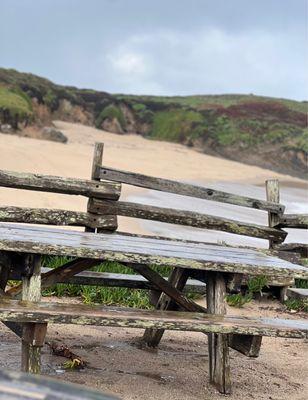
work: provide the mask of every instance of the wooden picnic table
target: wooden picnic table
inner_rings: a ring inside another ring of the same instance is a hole
[[[263,336],[306,338],[308,334],[308,320],[299,321],[253,317],[238,317],[226,316],[226,291],[237,293],[253,276],[266,277],[267,285],[284,301],[288,286],[293,284],[295,278],[308,279],[308,269],[298,264],[298,255],[289,252],[298,251],[305,257],[308,245],[283,243],[287,235],[283,228],[308,229],[308,215],[285,214],[285,206],[280,203],[279,181],[273,178],[265,182],[266,200],[219,191],[215,189],[103,166],[103,143],[96,143],[93,154],[91,180],[0,170],[0,187],[73,195],[80,195],[88,198],[87,208],[83,211],[3,205],[0,209],[0,319],[22,339],[22,371],[40,372],[40,349],[43,345],[48,323],[86,324],[104,326],[144,328],[143,343],[151,347],[157,347],[165,329],[202,332],[208,335],[209,359],[209,379],[224,395],[231,392],[229,353],[230,347],[249,357],[258,357]],[[150,299],[156,310],[138,310],[101,306],[51,303],[41,302],[41,289],[60,282],[150,289]],[[240,248],[182,240],[115,232],[118,228],[118,216],[164,222],[262,239],[268,242],[269,250]],[[198,212],[125,201],[120,198],[122,184],[204,200],[204,212]],[[106,260],[117,261],[138,274],[132,275],[97,273],[88,270]],[[234,218],[207,214],[207,200],[232,205]],[[186,296],[185,289],[196,288],[196,281],[204,284],[197,291],[206,289],[207,309]],[[41,255],[68,256],[73,258],[54,269],[41,268]],[[247,221],[243,207],[254,210],[255,215],[266,211],[268,223],[260,225]],[[82,227],[86,232],[42,227],[47,225]],[[167,279],[161,275],[159,266],[169,266],[170,273]],[[22,284],[9,288],[6,283],[11,279],[21,280]]]
[[[230,369],[228,347],[231,346],[242,352],[242,349],[260,349],[261,336],[306,337],[308,330],[308,323],[294,321],[242,318],[222,317],[226,312],[225,300],[227,281],[237,275],[285,277],[308,279],[308,269],[304,267],[266,254],[260,250],[232,247],[138,236],[130,236],[119,233],[94,233],[26,225],[1,223],[0,228],[0,249],[11,256],[15,254],[24,256],[25,263],[23,272],[22,299],[27,303],[3,299],[0,304],[0,317],[14,330],[17,322],[23,323],[22,344],[22,369],[34,372],[40,371],[40,349],[44,342],[48,322],[67,323],[146,328],[144,338],[146,342],[158,343],[165,329],[198,331],[208,334],[210,371],[210,380],[215,383],[222,393],[231,393]],[[181,309],[192,313],[158,311],[153,312],[138,310],[96,308],[92,306],[79,307],[50,304],[46,307],[40,301],[41,289],[54,271],[50,271],[41,276],[40,255],[70,256],[78,258],[59,268],[61,273],[72,270],[76,273],[94,265],[93,262],[108,260],[121,262],[138,272],[161,291],[157,309]],[[207,309],[186,297],[183,290],[191,271],[197,271],[206,280],[207,302]],[[168,281],[150,267],[153,265],[174,267]],[[176,307],[166,307],[167,302],[173,302]]]

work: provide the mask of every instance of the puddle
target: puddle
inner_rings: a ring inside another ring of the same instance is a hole
[[[149,372],[143,371],[137,371],[133,372],[131,371],[117,370],[116,372],[123,374],[133,375],[145,377],[155,381],[163,384],[174,381],[175,379],[176,378],[170,375],[163,375],[156,373]]]

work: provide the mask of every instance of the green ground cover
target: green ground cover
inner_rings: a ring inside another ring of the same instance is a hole
[[[176,142],[183,142],[189,135],[193,135],[196,129],[203,123],[204,119],[202,115],[198,112],[190,110],[176,109],[171,110],[158,112],[154,114],[152,127],[149,136],[156,139],[162,140],[166,140]]]
[[[117,119],[122,129],[125,129],[126,123],[126,121],[124,115],[122,111],[119,107],[112,104],[111,104],[107,106],[101,111],[96,119],[95,124],[97,128],[100,128],[104,120],[108,118],[109,119]]]
[[[0,109],[8,111],[12,117],[18,117],[19,119],[23,119],[32,116],[32,107],[30,98],[23,92],[20,90],[7,88],[9,87],[0,86]]]
[[[64,296],[81,297],[84,303],[89,304],[96,303],[108,305],[119,305],[147,309],[152,308],[149,302],[148,290],[134,289],[114,287],[109,287],[82,285],[62,284],[57,284],[43,291],[43,295],[48,296],[54,295],[60,297]],[[108,272],[126,274],[134,274],[133,270],[116,262],[105,262],[91,270],[101,272]],[[43,257],[43,267],[56,268],[71,260],[69,258],[61,257]],[[160,267],[159,268],[152,267],[167,277],[171,270],[167,267]]]

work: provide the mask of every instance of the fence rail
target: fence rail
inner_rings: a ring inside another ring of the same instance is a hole
[[[136,173],[119,170],[103,166],[101,167],[97,166],[97,174],[101,179],[118,182],[150,189],[198,198],[208,200],[231,204],[245,207],[274,212],[281,215],[284,211],[285,207],[281,204],[247,197],[229,193],[199,186],[145,175]]]

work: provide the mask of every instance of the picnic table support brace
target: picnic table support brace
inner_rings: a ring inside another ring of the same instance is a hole
[[[22,353],[21,368],[23,372],[28,372],[37,374],[40,373],[41,367],[41,349],[43,345],[47,329],[47,323],[23,323],[22,342]],[[41,256],[29,254],[25,256],[30,269],[30,274],[22,277],[22,282],[23,286],[22,291],[22,301],[39,302],[41,298]]]
[[[184,309],[188,311],[197,312],[206,312],[207,310],[203,307],[194,302],[186,297],[185,295],[172,285],[166,280],[158,273],[146,265],[142,264],[136,264],[127,263],[123,264],[126,265],[138,272],[154,285],[157,286],[158,290],[162,291],[168,296],[175,302]]]
[[[231,394],[231,380],[230,373],[229,350],[228,335],[222,334],[210,333],[208,336],[209,360],[209,364],[210,382],[216,386],[220,393],[227,394]],[[218,272],[208,272],[207,295],[207,309],[210,314],[226,314],[226,309],[225,299],[226,293],[226,283],[223,274]]]
[[[184,288],[188,278],[188,271],[184,269],[180,268],[174,268],[171,273],[168,280],[169,283],[178,290],[182,291]],[[143,341],[150,347],[157,347],[159,344],[164,332],[164,329],[147,328],[144,333],[143,337]],[[160,295],[156,305],[156,309],[163,310],[177,310],[178,306],[176,302],[172,301],[170,297],[163,292],[162,291]]]

